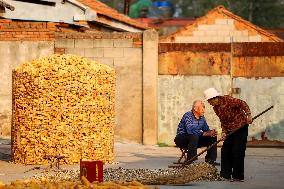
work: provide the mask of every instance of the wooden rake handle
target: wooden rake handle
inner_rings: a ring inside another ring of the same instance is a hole
[[[181,166],[183,167],[192,162],[198,157],[210,149],[214,146],[216,145],[224,139],[220,139],[218,140],[214,143],[212,144],[208,147],[190,159],[184,162]],[[262,115],[274,107],[273,105],[271,106],[260,113],[252,118],[252,120],[254,120]],[[245,126],[244,124],[243,126],[238,128],[234,130],[225,136],[227,137],[231,135],[237,131]]]

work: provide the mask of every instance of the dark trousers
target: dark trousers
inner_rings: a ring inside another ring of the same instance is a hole
[[[248,125],[246,125],[246,126],[237,131],[233,134],[226,138],[221,149],[221,170],[220,174],[223,178],[230,179],[232,178],[237,179],[244,179],[244,162],[246,146],[248,133]]]
[[[203,147],[207,147],[216,142],[217,138],[217,137],[204,136],[200,136],[188,134],[186,135],[177,135],[174,141],[179,148],[187,148],[188,150],[187,158],[188,160],[192,158],[196,155],[197,155],[197,148]],[[216,145],[209,150],[208,149],[205,159],[208,161],[216,161],[217,155],[217,147]]]

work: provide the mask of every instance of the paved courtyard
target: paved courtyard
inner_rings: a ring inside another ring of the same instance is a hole
[[[266,189],[264,188],[282,189],[284,185],[284,150],[280,148],[248,148],[246,153],[245,166],[245,182],[239,183],[225,181],[203,182],[194,182],[181,186],[158,186],[163,189],[174,188],[194,188],[221,189],[225,188],[236,189],[242,188],[243,189]],[[115,143],[115,160],[114,164],[105,166],[106,167],[140,168],[157,169],[166,169],[169,164],[176,160],[179,153],[179,149],[172,147],[163,147],[134,144]],[[24,172],[34,167],[30,165],[26,166],[24,165],[14,164],[9,162],[10,154],[10,141],[8,140],[0,139],[0,181],[7,183],[13,180],[20,179],[24,179],[40,173],[40,170],[35,170]],[[79,165],[74,165],[72,166],[62,166],[66,169],[79,169]],[[218,149],[218,160],[220,163],[220,149]],[[199,161],[204,161],[204,155],[198,160]]]

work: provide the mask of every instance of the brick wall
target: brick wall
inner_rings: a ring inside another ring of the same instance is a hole
[[[29,41],[29,40],[34,41],[42,40],[43,41],[50,41],[54,40],[54,33],[57,29],[55,23],[41,22],[28,22],[20,21],[4,20],[0,20],[0,41],[16,41],[20,40]]]
[[[197,43],[193,44],[179,43],[159,43],[159,74],[162,75],[230,75],[231,69],[231,57],[233,62],[232,72],[233,76],[252,77],[283,77],[284,75],[283,59],[284,51],[284,43],[278,42],[269,42],[263,43],[234,43],[233,45],[224,43],[213,43],[201,44]]]
[[[157,139],[156,114],[157,110],[156,105],[151,102],[146,101],[142,101],[143,93],[148,94],[147,98],[150,98],[156,101],[156,92],[158,56],[157,50],[158,38],[157,32],[151,31],[144,35],[143,33],[121,32],[100,32],[93,30],[82,30],[82,27],[63,23],[37,22],[20,21],[0,19],[0,65],[3,69],[0,72],[0,82],[1,86],[0,93],[0,136],[10,136],[11,106],[11,74],[12,70],[24,62],[54,53],[63,54],[74,54],[94,60],[98,62],[115,68],[117,75],[116,100],[115,110],[116,114],[116,120],[115,139],[118,141],[127,141],[141,143],[155,144]],[[152,70],[144,76],[148,77],[143,81],[143,65]],[[143,118],[143,106],[145,106],[144,110],[151,113]],[[147,47],[143,47],[143,39],[147,40]],[[143,123],[147,126],[143,130]],[[146,133],[143,139],[143,131]],[[144,59],[148,61],[143,64]],[[146,86],[144,91],[142,85]],[[143,54],[144,49],[147,53]]]
[[[236,42],[269,42],[269,38],[268,40],[267,37],[260,34],[256,31],[247,28],[244,24],[233,19],[227,18],[217,18],[210,21],[211,22],[203,23],[198,24],[193,30],[188,31],[185,29],[182,33],[177,33],[174,37],[174,42],[179,43],[230,43],[231,41]]]
[[[55,53],[64,54],[75,54],[94,60],[99,63],[105,64],[114,68],[115,68],[117,76],[116,97],[115,106],[116,120],[115,137],[116,141],[128,141],[140,143],[142,142],[142,64],[142,33],[88,33],[84,34],[72,33],[56,33],[55,38]]]
[[[104,64],[108,65],[113,67],[115,63],[121,61],[125,59],[125,57],[131,56],[141,50],[136,50],[142,47],[142,37],[141,33],[115,33],[117,34],[109,33],[82,34],[69,33],[67,34],[60,33],[56,33],[55,53],[62,54],[64,53],[69,54],[74,54],[92,59]]]
[[[0,41],[54,41],[55,37],[55,32],[61,32],[65,33],[72,32],[76,32],[80,31],[80,27],[73,25],[63,23],[45,22],[20,21],[10,20],[4,19],[0,19]]]
[[[54,53],[62,54],[67,53],[80,55],[115,68],[117,73],[116,104],[116,136],[117,140],[126,140],[142,143],[142,33],[106,33],[91,31],[78,32],[80,28],[72,25],[61,23],[39,22],[18,21],[2,19],[0,22],[0,55],[1,57],[0,64],[2,68],[0,71],[1,83],[0,95],[1,99],[0,104],[0,136],[9,136],[10,132],[11,106],[11,73],[14,68],[27,61]],[[134,133],[129,136],[129,132]]]
[[[10,136],[11,116],[11,86],[12,78],[11,74],[13,69],[14,69],[20,64],[27,61],[51,54],[54,50],[54,37],[55,32],[64,28],[60,23],[40,22],[19,21],[3,19],[0,19],[0,65],[2,69],[0,69],[0,86],[1,84],[0,93],[0,136]]]
[[[284,144],[283,123],[284,111],[282,107],[284,99],[284,43],[267,42],[265,43],[234,43],[232,50],[230,44],[219,43],[197,44],[169,43],[159,43],[159,61],[158,112],[158,142],[174,145],[173,140],[175,136],[178,123],[185,112],[191,110],[192,102],[197,99],[204,99],[203,92],[206,88],[214,87],[223,94],[229,94],[232,88],[238,88],[238,93],[233,95],[246,101],[249,105],[254,116],[269,106],[273,104],[275,105],[274,109],[262,117],[256,120],[249,130],[249,140],[253,141],[257,140],[259,146],[264,143],[273,144]],[[212,108],[207,102],[205,116],[210,127],[216,129],[221,132],[219,121]],[[233,80],[230,74],[232,72]]]
[[[246,29],[241,30],[237,30],[234,23],[235,21],[232,19],[216,19],[214,24],[207,25],[203,24],[198,25],[197,29],[193,32],[192,36],[190,37],[185,38],[181,36],[176,38],[177,41],[190,42],[196,43],[209,42],[214,43],[212,42],[223,43],[229,43],[231,39],[231,37],[234,42],[261,42],[262,40],[261,35],[256,34],[254,35],[249,35],[249,31]]]
[[[10,136],[11,118],[11,114],[12,114],[11,110],[12,96],[12,70],[16,68],[19,65],[27,61],[30,61],[37,58],[48,55],[53,53],[54,49],[54,41],[31,41],[0,41],[0,84],[0,136]]]

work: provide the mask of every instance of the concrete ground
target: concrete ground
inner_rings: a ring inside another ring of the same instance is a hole
[[[243,189],[263,189],[270,188],[277,189],[284,188],[284,149],[274,148],[248,148],[246,152],[245,167],[245,182],[240,183],[224,181],[206,182],[194,182],[181,186],[158,186],[163,189],[176,188],[180,189],[187,188],[194,188],[221,189],[225,188],[236,189],[242,188]],[[131,144],[115,143],[115,162],[111,165],[107,165],[104,167],[143,168],[155,169],[162,168],[166,169],[169,164],[177,159],[179,152],[178,148],[170,147],[146,146],[135,144]],[[10,141],[8,140],[0,139],[0,181],[7,183],[13,180],[20,179],[24,179],[40,173],[40,170],[34,170],[26,172],[25,171],[29,170],[35,166],[28,166],[9,163],[10,153]],[[73,166],[62,166],[66,169],[79,169],[78,165]],[[220,149],[218,149],[218,160],[220,163]],[[204,155],[202,155],[198,161],[204,161]]]

